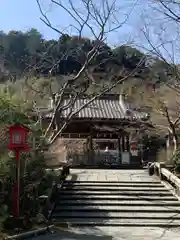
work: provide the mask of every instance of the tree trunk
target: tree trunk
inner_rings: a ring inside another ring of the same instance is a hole
[[[173,152],[175,153],[177,149],[177,145],[178,143],[177,139],[177,135],[174,135],[173,138],[174,147]]]
[[[177,149],[178,143],[178,137],[176,133],[175,127],[173,127],[175,126],[171,127],[173,139],[173,153],[174,155]]]
[[[58,111],[55,113],[55,115],[54,126],[55,128],[54,129],[56,133],[59,129],[59,127],[60,115]]]

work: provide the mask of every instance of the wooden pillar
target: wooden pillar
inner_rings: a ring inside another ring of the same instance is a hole
[[[93,166],[94,162],[94,157],[93,152],[93,148],[92,135],[89,136],[90,146],[90,155],[89,153],[90,160],[90,162]]]
[[[88,137],[88,162],[93,165],[94,164],[93,153],[93,145],[92,136],[92,132],[90,129],[90,135]]]
[[[121,149],[123,153],[125,150],[125,138],[124,134],[123,134],[121,142],[122,142],[122,148]]]
[[[122,138],[119,134],[118,139],[118,144],[119,158],[119,164],[121,164],[121,138]]]
[[[129,139],[129,135],[127,135],[126,138],[126,149],[129,153],[130,149],[130,144]]]

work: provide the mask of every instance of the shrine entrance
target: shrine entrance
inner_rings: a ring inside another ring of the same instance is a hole
[[[119,143],[118,139],[92,139],[94,155],[94,163],[100,166],[119,166],[120,164],[120,158]]]
[[[92,142],[93,158],[94,165],[103,166],[115,167],[129,165],[131,164],[132,157],[129,139],[129,135],[121,135],[114,138],[92,138]]]

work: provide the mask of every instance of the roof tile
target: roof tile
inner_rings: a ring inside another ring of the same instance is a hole
[[[135,119],[140,120],[147,117],[145,116],[148,114],[140,112],[128,109],[128,107],[127,106],[127,110],[131,111],[129,115],[127,111],[124,111],[120,103],[120,101],[116,100],[100,99],[96,99],[86,107],[83,108],[76,116],[76,117],[81,118],[90,118],[99,119],[97,118],[104,119]],[[77,110],[85,104],[87,103],[88,99],[77,99],[73,107],[73,111]],[[67,117],[71,110],[70,107],[62,112],[62,117]],[[64,101],[64,105],[65,105],[69,102],[66,98]]]

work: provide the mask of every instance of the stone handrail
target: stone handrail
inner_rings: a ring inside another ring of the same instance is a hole
[[[166,168],[166,166],[164,162],[159,162],[161,163],[153,163],[148,165],[150,175],[155,174],[162,180],[166,180],[172,184],[173,184],[179,196],[180,192],[180,179],[170,171]]]

